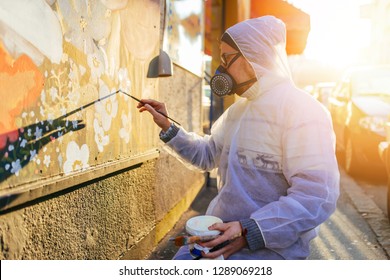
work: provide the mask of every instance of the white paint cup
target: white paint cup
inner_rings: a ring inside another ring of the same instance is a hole
[[[186,224],[186,231],[189,235],[196,236],[200,236],[202,241],[206,241],[211,240],[217,237],[221,232],[217,230],[210,230],[207,228],[215,223],[220,223],[224,222],[219,218],[214,216],[205,215],[203,216],[196,216],[188,220]],[[202,250],[207,253],[210,248],[206,248],[199,245],[200,244],[190,244],[189,247],[191,254],[194,258],[200,258]]]

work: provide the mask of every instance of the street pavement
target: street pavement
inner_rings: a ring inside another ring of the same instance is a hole
[[[333,215],[324,223],[320,226],[318,238],[313,239],[311,253],[308,259],[315,260],[385,260],[390,259],[390,226],[385,215],[376,205],[363,191],[355,181],[341,170],[340,197],[338,201],[337,209]],[[161,260],[167,260],[172,259],[178,248],[174,246],[173,242],[168,241],[170,237],[185,234],[185,222],[191,217],[204,214],[209,203],[216,194],[215,179],[211,178],[209,182],[209,186],[205,186],[200,192],[188,210],[182,216],[175,226],[159,244],[151,254],[148,259]]]
[[[386,217],[383,213],[361,189],[352,178],[348,176],[342,170],[341,177],[340,196],[336,210],[329,220],[324,223],[320,226],[319,236],[312,241],[312,249],[309,259],[323,260],[328,259],[355,260],[384,260],[389,259],[390,249],[390,227]],[[371,223],[368,219],[370,216],[374,219]],[[381,224],[381,227],[375,227],[375,224]]]

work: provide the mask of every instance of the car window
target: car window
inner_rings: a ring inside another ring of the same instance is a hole
[[[385,94],[390,96],[390,69],[376,69],[369,71],[364,71],[354,74],[351,79],[351,87],[353,96],[360,95],[376,95],[381,94],[379,95]]]

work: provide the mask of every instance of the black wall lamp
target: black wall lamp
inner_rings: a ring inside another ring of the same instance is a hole
[[[173,75],[173,67],[171,59],[167,53],[161,48],[160,48],[158,56],[154,57],[151,61],[149,65],[147,76],[149,78],[165,77],[169,77]],[[163,10],[164,9],[162,18],[160,22],[160,46],[162,47],[163,46],[164,34],[166,22],[166,4],[165,0],[163,0],[159,2],[163,4],[164,6]]]
[[[159,54],[158,56],[154,57],[151,61],[149,65],[147,76],[149,78],[168,77],[172,76],[173,72],[173,69],[172,62],[169,56],[164,50],[160,49]]]

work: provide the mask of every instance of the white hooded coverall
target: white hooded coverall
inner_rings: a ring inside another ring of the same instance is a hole
[[[286,51],[286,30],[283,22],[271,15],[240,22],[226,30],[256,73],[257,82],[238,99],[212,126],[211,134],[203,137],[180,128],[174,137],[167,142],[167,146],[180,160],[202,170],[208,171],[218,168],[218,194],[209,205],[206,214],[220,217],[224,222],[252,219],[257,225],[263,240],[262,248],[244,248],[229,257],[229,259],[306,259],[310,253],[309,243],[316,235],[316,228],[334,212],[339,194],[339,173],[335,153],[335,140],[330,115],[323,106],[308,94],[295,86],[290,73]],[[181,247],[174,259],[192,259],[187,247]]]

